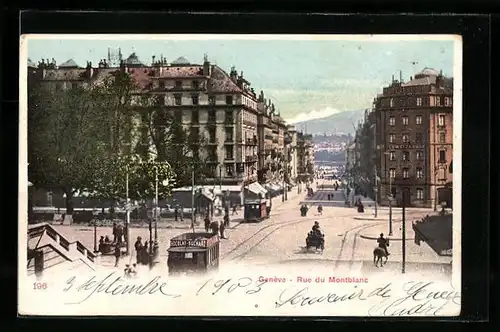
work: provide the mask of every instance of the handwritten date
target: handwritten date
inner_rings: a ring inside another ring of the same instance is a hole
[[[197,290],[196,294],[197,296],[210,291],[213,296],[218,294],[225,293],[230,294],[236,291],[243,291],[247,295],[253,295],[260,292],[262,289],[263,285],[268,282],[261,280],[254,281],[252,278],[246,277],[235,279],[231,279],[233,278],[215,280],[212,278],[203,283],[201,287]]]

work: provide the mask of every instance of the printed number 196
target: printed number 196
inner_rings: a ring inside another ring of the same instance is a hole
[[[36,290],[46,290],[47,288],[47,283],[43,282],[34,282],[33,285],[33,289]]]

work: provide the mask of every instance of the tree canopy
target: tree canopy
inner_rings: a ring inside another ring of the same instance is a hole
[[[194,170],[197,181],[202,180],[209,172],[198,150],[204,145],[203,135],[196,130],[186,130],[179,115],[159,102],[162,97],[140,93],[134,80],[128,73],[118,70],[96,84],[66,89],[57,89],[37,83],[30,89],[28,101],[28,141],[29,179],[36,186],[46,188],[60,188],[66,193],[67,205],[71,205],[71,197],[78,192],[87,192],[92,196],[115,201],[125,197],[125,177],[129,173],[129,194],[132,199],[154,198],[155,176],[157,171],[160,184],[165,180],[169,184],[159,186],[159,198],[169,196],[174,185],[182,186],[191,184],[191,175]]]

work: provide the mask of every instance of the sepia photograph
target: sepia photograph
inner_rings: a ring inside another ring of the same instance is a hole
[[[455,35],[128,35],[28,34],[20,37],[19,184],[19,270],[19,315],[110,316],[459,316],[461,308],[461,229],[462,39]]]

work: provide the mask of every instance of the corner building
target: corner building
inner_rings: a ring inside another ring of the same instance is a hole
[[[393,80],[374,101],[374,109],[376,116],[376,143],[377,148],[376,163],[377,172],[380,177],[379,189],[381,194],[380,199],[381,204],[388,204],[388,198],[391,193],[395,200],[395,205],[402,206],[403,192],[409,193],[409,206],[435,207],[445,201],[451,207],[452,178],[451,169],[451,164],[453,156],[453,78],[444,77],[441,72],[430,68],[426,68],[407,81]]]
[[[182,57],[170,63],[163,57],[157,58],[153,56],[151,65],[144,65],[134,52],[127,59],[121,59],[121,51],[118,65],[108,58],[100,61],[98,67],[93,67],[91,62],[87,62],[86,67],[81,67],[71,59],[58,66],[53,60],[44,59],[37,65],[30,60],[28,64],[29,82],[36,81],[44,84],[45,88],[59,90],[69,89],[74,86],[85,86],[95,84],[118,71],[126,72],[131,76],[136,84],[137,90],[131,93],[136,96],[153,95],[158,97],[159,105],[169,112],[173,112],[185,129],[206,138],[207,145],[203,152],[211,169],[211,176],[206,179],[206,183],[240,187],[257,181],[258,155],[258,121],[257,96],[247,80],[232,67],[229,74],[219,67],[213,64],[205,57],[202,64],[193,64]],[[128,137],[126,145],[138,145],[151,146],[150,140],[141,123],[144,119],[138,116]]]

